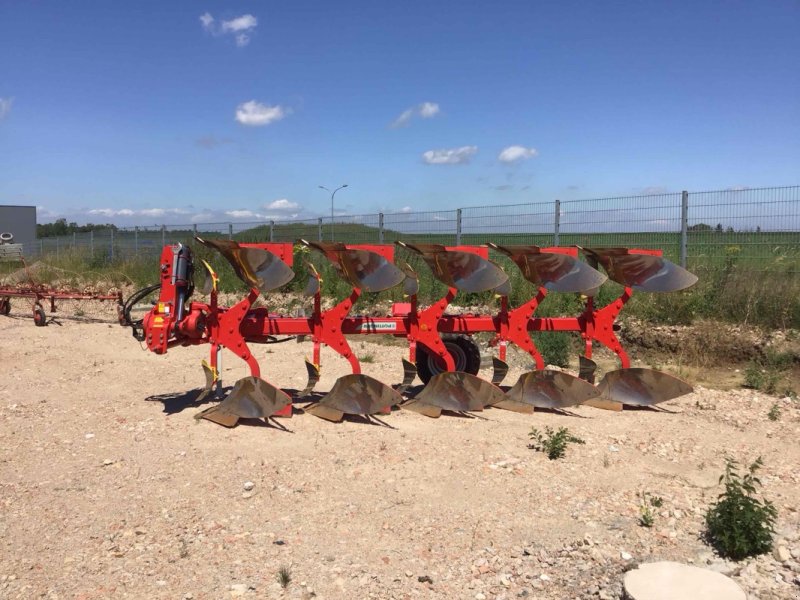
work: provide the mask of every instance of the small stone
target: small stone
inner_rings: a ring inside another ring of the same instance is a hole
[[[549,581],[550,579],[550,578],[546,573],[545,575],[544,573],[540,575],[539,579],[542,581]]]
[[[114,461],[110,459],[104,459],[102,463],[103,466],[108,466],[113,465],[115,461]]]
[[[423,575],[418,577],[418,582],[423,583],[433,584],[433,581],[430,576],[426,575]]]
[[[789,561],[791,557],[791,554],[789,550],[786,546],[776,546],[773,550],[773,557],[778,561],[782,563]]]
[[[283,540],[278,539],[278,540],[273,541],[273,545],[281,546],[285,545],[286,542]]]
[[[486,600],[486,596],[483,593],[479,592],[474,596],[475,600]]]
[[[413,576],[413,574],[412,572],[407,570],[406,572],[405,570],[405,576],[409,578]]]
[[[246,481],[243,486],[244,491],[250,491],[254,489],[255,485],[252,481]]]
[[[247,593],[248,589],[247,584],[232,584],[230,587],[230,595],[233,597],[239,597],[243,596]]]
[[[612,452],[619,452],[619,448],[617,446],[613,445],[609,445],[609,451]]]
[[[92,439],[96,436],[95,435],[94,433],[89,433],[85,434],[85,439],[88,440]]]
[[[253,496],[253,492],[249,491],[245,492],[243,492],[241,496],[244,499],[248,499],[252,497]]]
[[[629,561],[633,558],[631,554],[625,551],[621,551],[620,553],[620,557],[622,560]]]

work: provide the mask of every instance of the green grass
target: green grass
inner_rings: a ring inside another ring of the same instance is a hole
[[[689,270],[700,276],[699,282],[690,290],[668,294],[635,293],[622,314],[661,324],[691,324],[697,319],[711,319],[782,329],[800,327],[800,233],[698,231],[689,233]],[[94,252],[90,252],[85,234],[77,240],[77,248],[60,247],[56,253],[53,237],[41,241],[46,252],[42,260],[46,265],[37,276],[43,281],[62,279],[68,271],[73,281],[83,284],[101,280],[143,286],[157,281],[162,234],[159,229],[115,233],[113,258],[109,248],[110,237],[93,237]],[[678,263],[679,233],[637,233],[633,234],[561,234],[560,245],[615,246],[663,249],[667,257]],[[350,292],[349,286],[338,277],[333,268],[320,254],[295,246],[294,263],[295,279],[281,291],[301,292],[306,284],[308,272],[305,262],[312,261],[323,277],[323,296],[343,298]],[[221,290],[225,292],[243,291],[243,287],[228,264],[216,253],[193,242],[193,231],[169,232],[164,239],[191,244],[196,257],[208,260],[219,274]],[[427,303],[444,295],[446,288],[432,277],[428,268],[419,256],[398,247],[395,254],[395,263],[408,262],[419,275],[421,302]],[[535,244],[546,246],[552,243],[552,235],[494,233],[462,236],[462,244],[476,244],[491,241],[503,244]],[[536,289],[505,256],[492,253],[491,257],[509,273],[512,285],[510,301],[513,307],[536,295]],[[579,295],[550,293],[536,312],[537,316],[578,315],[583,307]],[[273,239],[290,241],[303,237],[317,240],[319,227],[314,222],[274,225]],[[366,225],[336,223],[336,237],[359,243],[377,243],[378,229]],[[407,235],[385,229],[384,236],[386,244],[399,239],[449,244],[455,242],[452,234]],[[453,304],[499,306],[491,293],[458,295]],[[266,241],[270,227],[262,225],[233,234],[234,239],[247,242]],[[623,287],[611,282],[601,288],[595,305],[602,306],[620,294]],[[364,297],[361,304],[376,300],[403,301],[401,288]],[[227,233],[199,231],[199,235],[207,237],[227,237]],[[15,267],[0,263],[0,278]],[[330,234],[327,225],[322,234]]]

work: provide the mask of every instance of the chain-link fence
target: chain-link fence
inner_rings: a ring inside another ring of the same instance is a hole
[[[471,207],[441,211],[384,213],[284,221],[220,223],[103,229],[68,236],[43,238],[25,248],[25,255],[32,256],[81,250],[90,253],[95,262],[111,261],[137,256],[157,256],[165,244],[191,241],[193,236],[224,237],[244,242],[312,240],[323,241],[337,240],[349,243],[389,243],[397,240],[448,244],[476,244],[492,242],[509,244],[615,246],[663,249],[668,257],[690,268],[723,268],[732,261],[749,270],[800,273],[800,186],[671,193],[624,197]]]

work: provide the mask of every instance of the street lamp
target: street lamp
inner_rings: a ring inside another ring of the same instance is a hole
[[[321,185],[318,187],[331,193],[331,241],[334,241],[334,197],[337,192],[342,189],[348,187],[348,184],[344,184],[332,191],[328,188]]]

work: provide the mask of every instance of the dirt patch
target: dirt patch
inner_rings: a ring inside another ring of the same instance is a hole
[[[0,318],[0,350],[5,370],[0,385],[0,591],[3,598],[217,598],[238,597],[337,598],[618,598],[622,573],[635,562],[662,559],[689,561],[732,572],[753,598],[797,598],[800,481],[799,412],[795,401],[780,398],[781,419],[772,422],[766,415],[776,399],[748,390],[719,391],[703,388],[666,406],[669,412],[576,410],[574,416],[540,412],[528,416],[497,410],[485,411],[484,419],[446,418],[436,420],[399,410],[384,419],[393,429],[352,420],[336,426],[303,413],[283,422],[292,433],[246,424],[230,430],[196,419],[184,393],[203,384],[200,362],[207,348],[178,348],[161,357],[146,352],[119,325],[63,320],[62,325],[37,328],[26,318]],[[778,536],[792,553],[785,562],[769,556],[732,565],[716,558],[700,540],[704,512],[719,491],[717,479],[729,454],[745,464],[761,454],[766,464],[762,476],[766,494],[779,508]],[[265,378],[284,388],[302,388],[310,343],[255,348]],[[570,447],[564,460],[552,461],[526,448],[531,427],[567,427],[587,443]],[[376,356],[364,371],[388,383],[401,381],[405,348],[362,342],[355,349]],[[653,529],[638,526],[639,493],[645,491],[664,498]],[[348,365],[325,350],[320,390],[329,389]],[[242,363],[226,353],[222,373],[227,384],[246,374]],[[511,384],[526,365],[519,357],[508,376]],[[282,566],[292,571],[285,589],[277,579]]]

